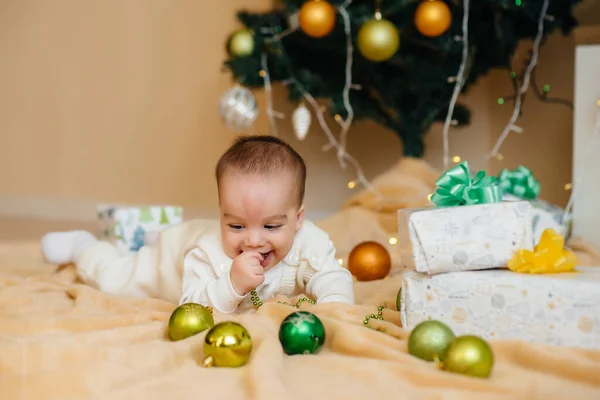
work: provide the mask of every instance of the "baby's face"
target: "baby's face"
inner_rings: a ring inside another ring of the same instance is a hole
[[[264,258],[262,265],[266,271],[282,260],[289,252],[293,244],[296,232],[301,228],[303,221],[303,206],[297,206],[297,184],[292,173],[285,171],[272,176],[261,176],[241,173],[233,170],[224,172],[219,187],[219,200],[220,204],[222,239],[225,252],[229,257],[234,258],[246,251],[253,251],[261,253]]]

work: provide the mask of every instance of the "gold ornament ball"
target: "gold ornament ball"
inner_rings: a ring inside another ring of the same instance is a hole
[[[487,342],[479,337],[470,335],[465,335],[457,338],[451,343],[447,350],[444,362],[444,369],[450,372],[458,373],[474,377],[486,378],[490,376],[494,363],[494,357],[492,349]]]
[[[199,304],[193,303],[187,303],[179,306],[171,314],[168,325],[168,330],[170,338],[175,341],[181,340],[199,333],[214,326],[214,321],[213,316],[209,309]]]
[[[436,37],[441,35],[448,30],[451,24],[452,16],[450,9],[445,2],[438,0],[424,0],[417,8],[415,12],[414,19],[415,25],[418,31],[425,36],[430,37]]]
[[[320,38],[329,34],[334,29],[336,18],[336,12],[333,6],[328,1],[322,0],[307,0],[302,6],[298,14],[300,28],[305,34],[314,38]]]
[[[391,258],[389,253],[385,247],[377,242],[367,241],[359,244],[353,248],[348,258],[348,270],[360,281],[368,281],[382,279],[387,276],[391,269]]]
[[[231,321],[226,321],[216,325],[207,332],[203,347],[204,355],[203,366],[208,367],[226,367],[233,368],[245,365],[249,360],[252,350],[252,340],[248,331],[241,324]]]
[[[395,54],[399,47],[400,43],[400,37],[397,29],[390,21],[383,19],[373,19],[366,22],[359,30],[357,38],[357,46],[364,57],[373,62],[380,62],[388,60]]]
[[[228,40],[227,45],[227,50],[231,57],[246,57],[252,54],[254,50],[255,44],[253,32],[251,30],[243,28],[233,33]]]
[[[426,361],[444,361],[447,356],[447,349],[455,338],[453,331],[445,324],[439,321],[432,320],[422,322],[415,327],[410,334],[408,342],[408,350],[411,355]]]

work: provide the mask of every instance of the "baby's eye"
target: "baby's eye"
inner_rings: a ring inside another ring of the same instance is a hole
[[[273,230],[277,229],[281,227],[281,225],[265,225],[265,229],[269,230]]]
[[[241,225],[229,224],[229,227],[236,230],[241,230],[242,228],[242,226]]]

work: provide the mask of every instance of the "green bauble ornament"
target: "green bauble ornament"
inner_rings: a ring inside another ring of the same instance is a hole
[[[235,368],[243,366],[249,361],[253,346],[252,339],[249,333],[243,326],[236,322],[230,321],[226,321],[218,324],[211,328],[206,334],[203,347],[204,356],[203,367],[222,367]]]
[[[444,361],[447,349],[451,342],[455,339],[455,335],[447,325],[439,321],[432,320],[422,322],[413,329],[409,337],[408,344],[408,350],[411,355],[426,361]]]
[[[282,345],[284,352],[289,355],[302,354],[314,354],[321,348],[325,340],[325,330],[323,325],[319,318],[310,312],[304,311],[299,311],[291,314],[286,317],[281,324],[279,332],[279,339]]]
[[[486,378],[490,376],[494,363],[494,356],[491,348],[487,342],[476,336],[467,335],[456,338],[448,347],[444,361],[444,369],[451,372],[458,373],[474,377]]]
[[[396,303],[396,307],[397,311],[401,311],[401,300],[402,292],[402,288],[401,286],[397,294]]]
[[[229,38],[227,42],[227,50],[231,57],[246,57],[252,54],[254,50],[255,44],[254,36],[252,31],[248,29],[243,28],[233,33]]]
[[[187,303],[181,305],[174,310],[170,317],[168,327],[169,335],[173,341],[181,340],[199,333],[214,326],[214,321],[213,316],[209,309],[199,304],[193,303]]]

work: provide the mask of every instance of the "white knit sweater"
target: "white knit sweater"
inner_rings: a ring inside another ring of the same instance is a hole
[[[335,249],[328,235],[309,221],[305,221],[301,229],[297,232],[292,248],[285,258],[265,273],[265,280],[256,290],[258,295],[263,302],[278,295],[293,296],[304,293],[315,299],[317,303],[332,302],[342,302],[354,305],[353,279],[349,271],[341,266],[335,257]],[[183,266],[182,294],[179,304],[193,302],[210,306],[221,312],[230,313],[238,309],[251,306],[250,293],[240,297],[231,285],[230,272],[233,260],[223,250],[220,232],[220,224],[216,225],[201,236],[194,248],[185,255]]]

